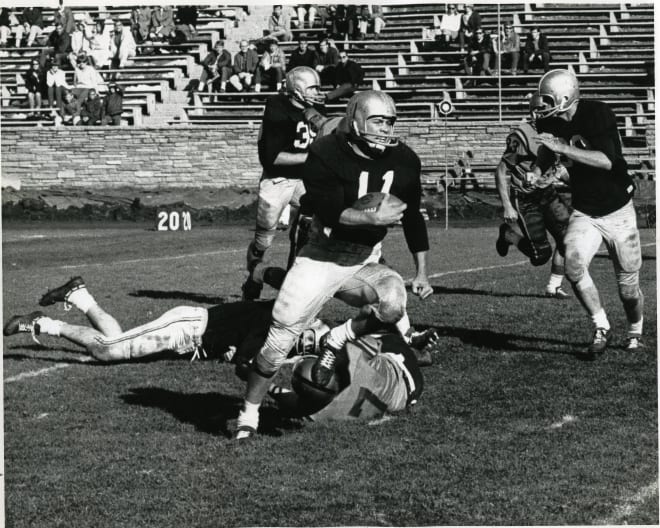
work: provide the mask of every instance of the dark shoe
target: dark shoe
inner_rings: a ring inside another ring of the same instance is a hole
[[[44,294],[39,302],[39,305],[44,306],[52,305],[58,302],[66,302],[68,297],[72,292],[86,286],[83,280],[80,276],[72,278],[65,284],[57,288],[50,290],[45,294]]]
[[[253,437],[256,435],[256,431],[253,427],[247,426],[239,426],[235,432],[232,439],[236,441],[240,441],[248,439]]]
[[[6,336],[14,335],[20,333],[30,333],[34,336],[39,335],[40,331],[39,326],[36,322],[39,318],[43,317],[44,313],[40,311],[35,311],[25,315],[17,315],[12,317],[5,325],[3,329],[3,334]]]
[[[428,347],[432,347],[437,341],[439,337],[435,329],[431,328],[419,332],[411,328],[406,335],[408,342],[411,347],[421,351]]]
[[[321,353],[312,367],[311,375],[313,382],[320,386],[324,387],[330,384],[335,371],[336,355],[338,351],[333,347],[327,343],[327,333],[321,339],[320,345]]]
[[[644,347],[643,343],[641,340],[641,335],[637,334],[629,334],[626,339],[625,348],[626,351],[636,351]]]
[[[510,244],[506,239],[506,233],[509,228],[507,224],[503,222],[499,229],[499,234],[498,238],[496,242],[496,251],[501,257],[505,257],[508,253],[508,251]]]
[[[605,350],[611,337],[611,331],[604,328],[596,328],[592,342],[587,349],[578,353],[578,357],[583,360],[592,361],[596,358],[596,355],[601,355]]]
[[[241,288],[242,292],[242,300],[255,300],[259,298],[262,290],[263,289],[263,285],[253,280],[251,276],[243,283]]]

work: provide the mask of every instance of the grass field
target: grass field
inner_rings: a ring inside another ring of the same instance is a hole
[[[104,366],[87,361],[72,344],[44,336],[38,346],[26,334],[4,339],[6,507],[8,527],[142,527],[396,525],[658,524],[658,472],[656,280],[655,231],[643,230],[642,288],[646,296],[645,348],[633,354],[621,349],[626,325],[609,259],[603,252],[593,261],[591,272],[600,289],[617,337],[609,351],[593,363],[579,362],[572,354],[590,341],[591,324],[574,298],[562,302],[541,296],[549,269],[531,268],[515,250],[502,260],[494,251],[495,226],[444,229],[432,225],[430,264],[435,294],[425,302],[411,297],[408,310],[416,327],[436,326],[441,337],[432,366],[424,369],[426,387],[418,405],[409,414],[378,423],[303,424],[282,419],[269,403],[263,408],[261,433],[255,440],[236,445],[228,438],[244,389],[231,367],[214,362],[175,360]],[[194,228],[191,232],[158,233],[137,225],[91,226],[3,225],[3,317],[35,310],[40,295],[74,275],[82,275],[99,302],[126,327],[143,323],[177,304],[210,304],[238,300],[246,245],[252,233],[247,226]],[[400,229],[390,233],[384,250],[390,263],[408,277],[413,269]],[[334,322],[348,317],[353,311],[333,301],[322,314]],[[82,314],[53,307],[46,312],[70,322],[85,322]],[[279,235],[271,259],[282,262],[286,253],[284,235]]]

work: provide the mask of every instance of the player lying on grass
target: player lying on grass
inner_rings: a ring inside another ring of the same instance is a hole
[[[555,153],[543,146],[537,139],[535,111],[544,104],[536,93],[530,100],[530,121],[517,125],[506,138],[506,148],[495,174],[497,189],[503,204],[505,222],[500,227],[496,247],[499,256],[506,256],[510,245],[514,245],[526,256],[534,266],[541,266],[552,258],[551,275],[545,290],[546,296],[562,299],[569,297],[561,287],[564,275],[564,246],[563,239],[567,229],[571,210],[557,192],[555,185],[559,180],[558,176],[566,172]],[[554,237],[556,248],[552,250],[546,230]],[[517,223],[522,235],[512,228]]]

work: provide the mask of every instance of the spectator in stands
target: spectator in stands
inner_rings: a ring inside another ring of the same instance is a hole
[[[337,49],[333,44],[331,47],[329,39],[322,39],[319,44],[319,50],[317,54],[317,65],[315,69],[319,73],[322,85],[330,84],[334,84],[335,78],[335,71],[336,67],[339,62],[339,53]]]
[[[63,98],[63,102],[55,119],[55,126],[63,125],[77,125],[80,120],[80,106],[79,99],[69,90],[65,90]]]
[[[108,92],[103,103],[102,120],[102,124],[107,124],[117,126],[121,126],[121,115],[123,111],[123,92],[119,86],[114,83],[110,83],[108,86]]]
[[[131,30],[136,43],[144,43],[149,37],[151,25],[152,11],[150,6],[141,6],[133,9],[131,15]]]
[[[157,6],[152,11],[151,16],[150,39],[157,40],[166,41],[175,36],[175,28],[173,10],[171,6]]]
[[[75,23],[75,27],[74,31],[70,34],[70,38],[71,54],[77,56],[83,51],[87,52],[89,51],[85,34],[85,30],[84,23],[81,21]]]
[[[360,65],[356,62],[349,59],[346,51],[343,50],[338,53],[340,61],[335,68],[335,75],[334,88],[331,92],[327,94],[327,102],[333,102],[343,97],[348,98],[352,96],[354,92],[358,89],[363,80],[364,74]]]
[[[0,11],[0,46],[5,47],[9,45],[9,40],[13,32],[15,41],[15,47],[20,47],[24,32],[24,26],[20,23],[16,10],[9,8],[2,8]]]
[[[501,44],[501,63],[502,67],[509,67],[511,71],[511,75],[517,75],[517,70],[520,54],[520,40],[512,24],[507,23],[502,33]]]
[[[291,22],[288,14],[284,13],[283,10],[282,5],[274,5],[272,13],[268,21],[268,37],[282,41],[291,41],[293,37],[291,30]]]
[[[239,50],[234,57],[233,66],[233,74],[229,80],[230,84],[238,91],[249,90],[252,85],[259,63],[259,58],[257,53],[254,49],[250,48],[248,41],[242,40],[239,45]]]
[[[475,11],[472,4],[465,4],[465,11],[461,18],[461,28],[459,34],[459,43],[461,52],[465,52],[466,46],[473,38],[477,30],[481,29],[481,17],[479,13]]]
[[[49,107],[53,109],[56,103],[58,109],[61,109],[63,105],[63,93],[70,88],[66,80],[65,72],[60,69],[60,64],[56,61],[52,61],[46,76],[46,84],[48,92]]]
[[[316,68],[318,61],[318,56],[315,50],[308,47],[308,40],[302,37],[298,42],[298,48],[292,51],[290,55],[287,67],[287,71],[299,66],[307,66],[311,68]]]
[[[59,4],[53,15],[53,24],[56,25],[60,22],[62,24],[65,32],[69,35],[73,33],[76,28],[76,24],[73,13],[70,7],[64,7],[63,0],[59,0]]]
[[[33,58],[29,68],[23,75],[25,87],[27,94],[28,104],[31,111],[30,117],[37,117],[38,111],[42,105],[42,99],[46,97],[47,93],[46,76],[46,72],[42,69],[41,64],[38,58]]]
[[[475,75],[480,76],[485,74],[491,76],[492,72],[490,68],[490,62],[494,52],[492,42],[489,34],[486,34],[482,28],[476,30],[474,35],[470,41],[467,54],[464,59],[465,71],[466,75]]]
[[[333,23],[332,32],[336,39],[353,39],[358,23],[358,6],[351,4],[340,4],[335,7],[332,19]]]
[[[175,36],[172,42],[174,44],[181,44],[192,39],[197,32],[196,28],[198,19],[198,11],[196,6],[179,6],[177,9],[175,19]]]
[[[527,74],[530,67],[542,67],[544,72],[549,71],[549,65],[551,58],[547,37],[541,33],[539,27],[534,27],[528,35],[523,52],[523,72]]]
[[[198,91],[203,91],[208,82],[208,92],[217,91],[218,87],[220,92],[226,92],[226,84],[232,73],[232,58],[229,52],[224,49],[224,42],[220,40],[216,42],[213,50],[208,54],[202,62],[203,71],[200,76],[198,87]]]
[[[297,20],[296,24],[298,28],[305,28],[306,26],[310,28],[314,28],[314,23],[316,16],[317,10],[317,6],[312,4],[299,4],[296,8]],[[307,25],[305,18],[307,15]]]
[[[102,124],[103,103],[96,90],[92,89],[88,93],[87,97],[83,102],[80,109],[80,118],[79,125],[86,125],[93,126]]]
[[[281,88],[286,69],[286,60],[284,52],[279,47],[278,40],[272,39],[269,44],[269,49],[263,54],[255,75],[255,92],[261,92],[261,84],[266,84],[270,87],[274,86],[274,91],[279,91]]]
[[[444,50],[449,49],[451,43],[456,40],[460,33],[462,22],[462,15],[459,13],[455,4],[449,4],[447,7],[447,12],[442,16],[440,26],[440,49]]]
[[[95,25],[91,28],[89,36],[85,40],[84,48],[93,64],[97,69],[106,68],[110,65],[110,31],[106,30],[105,21],[98,20]]]
[[[64,27],[62,22],[56,23],[54,31],[49,36],[47,42],[47,46],[53,48],[52,55],[56,61],[63,63],[68,59],[72,49],[70,35],[64,31]]]
[[[373,24],[374,39],[378,39],[385,24],[382,6],[369,4],[362,7],[362,11],[359,19],[358,26],[360,38],[364,40],[369,32],[369,26]]]
[[[105,88],[105,82],[94,66],[91,65],[88,60],[80,59],[81,60],[71,62],[75,70],[74,81],[74,88],[71,90],[80,102],[84,102],[87,98],[89,91],[93,90],[98,92],[101,88]]]
[[[26,45],[27,47],[31,47],[35,42],[37,38],[41,33],[43,28],[43,21],[42,8],[38,7],[28,7],[23,10],[20,21],[23,25],[25,31],[28,35]]]
[[[120,19],[114,20],[114,30],[110,36],[110,49],[111,67],[114,69],[119,68],[123,68],[127,65],[128,61],[136,55],[136,44],[131,31],[129,27],[124,27]]]

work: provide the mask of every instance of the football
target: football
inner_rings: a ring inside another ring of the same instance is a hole
[[[379,206],[386,200],[394,205],[399,205],[404,203],[399,198],[393,195],[381,192],[372,192],[364,195],[355,202],[352,207],[358,210],[370,212],[377,211]]]
[[[316,412],[324,407],[332,400],[339,390],[339,386],[335,374],[327,385],[323,386],[316,384],[312,379],[312,368],[318,357],[310,354],[302,357],[296,364],[293,369],[291,381],[291,385],[293,389],[304,403],[309,413]]]

